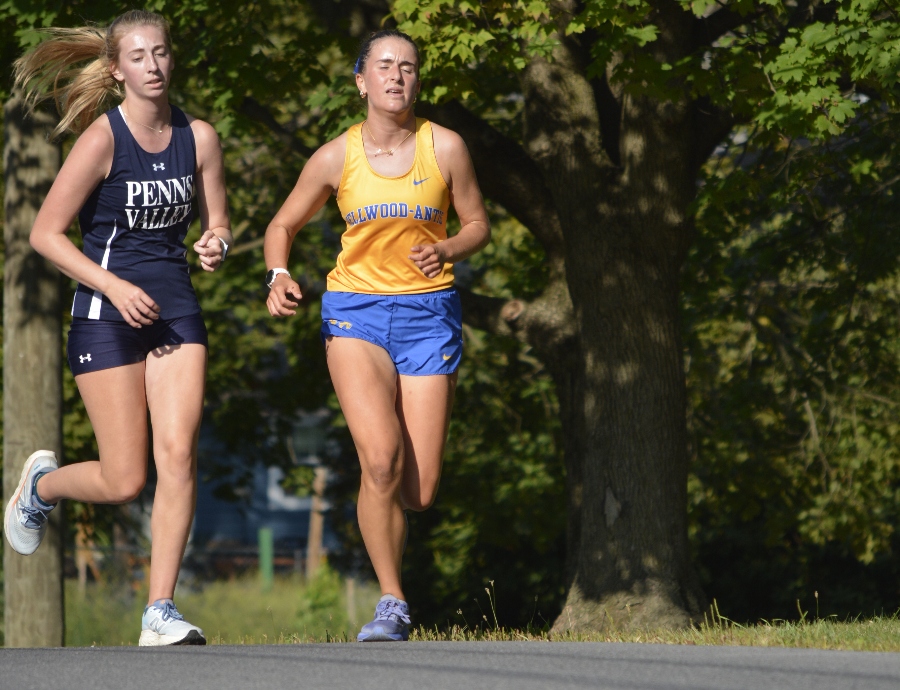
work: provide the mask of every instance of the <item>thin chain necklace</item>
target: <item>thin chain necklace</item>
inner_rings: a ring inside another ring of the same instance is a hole
[[[389,150],[382,147],[378,144],[371,132],[371,130],[368,126],[366,121],[364,121],[364,126],[373,142],[377,148],[373,155],[379,155],[384,154],[390,156],[392,156],[397,149],[414,133],[414,130],[409,132],[405,138],[398,144]]]
[[[166,126],[171,126],[168,122],[163,124],[163,128],[158,130],[155,128],[138,121],[131,117],[129,113],[125,111],[126,118],[131,119],[131,121],[144,127],[157,134],[161,136],[164,132]],[[171,109],[170,111],[170,118],[171,116]]]

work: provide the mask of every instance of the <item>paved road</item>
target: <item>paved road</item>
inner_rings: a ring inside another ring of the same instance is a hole
[[[484,642],[476,643],[427,643],[311,644],[276,646],[222,646],[160,649],[120,648],[84,648],[17,650],[0,649],[0,690],[144,690],[167,687],[188,690],[251,690],[267,688],[398,690],[460,689],[507,689],[696,690],[896,690],[900,689],[900,654],[774,649],[590,643]]]

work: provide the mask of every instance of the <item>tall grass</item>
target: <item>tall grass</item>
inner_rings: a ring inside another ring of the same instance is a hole
[[[262,592],[256,576],[210,583],[195,591],[177,591],[177,605],[187,619],[203,628],[211,644],[251,644],[353,641],[359,623],[368,621],[380,593],[373,584],[356,588],[356,624],[350,624],[343,580],[326,568],[310,583],[299,577],[277,578],[271,591]],[[456,626],[446,629],[412,628],[410,641],[454,641],[611,642],[808,648],[871,651],[900,652],[900,617],[895,615],[840,621],[833,618],[809,620],[804,614],[799,621],[764,621],[751,625],[739,625],[721,616],[715,606],[702,624],[679,630],[647,630],[551,633],[544,629],[503,629],[486,617],[475,627]],[[73,646],[136,644],[140,631],[140,620],[147,592],[91,585],[81,594],[75,582],[66,582],[66,645]]]
[[[323,569],[309,583],[300,577],[276,578],[271,591],[262,592],[258,578],[249,576],[234,580],[213,582],[195,590],[178,589],[175,602],[187,620],[203,629],[210,643],[229,644],[247,644],[322,641],[337,639],[355,639],[356,624],[351,626],[345,593],[345,582],[331,570]],[[125,585],[115,588],[90,583],[82,594],[74,581],[66,581],[66,645],[71,646],[136,645],[139,636],[141,616],[146,600],[146,589],[133,591]],[[357,586],[355,619],[358,624],[368,620],[380,594],[376,587]]]

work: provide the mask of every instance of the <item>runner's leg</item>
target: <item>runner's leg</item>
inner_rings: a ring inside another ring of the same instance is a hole
[[[397,373],[391,358],[384,349],[361,339],[346,337],[329,337],[326,341],[326,357],[333,384],[357,450],[362,470],[357,512],[360,529],[383,594],[391,594],[399,599],[404,599],[400,577],[400,565],[406,526],[399,495],[403,466],[403,438],[397,413]]]
[[[401,497],[404,507],[416,511],[423,511],[430,507],[436,496],[440,478],[444,448],[446,443],[457,378],[457,373],[449,375],[417,376],[400,375],[396,408],[404,438],[404,462],[402,478]]]
[[[157,487],[151,519],[151,562],[148,604],[160,599],[172,599],[194,513],[196,494],[196,468],[197,446],[203,403],[207,354],[206,347],[200,344],[184,344],[151,351],[146,360],[146,388],[152,426],[154,458],[157,470]]]
[[[37,483],[38,494],[44,502],[55,503],[62,499],[71,499],[85,502],[114,504],[130,502],[139,494],[146,480],[147,466],[147,410],[144,383],[145,363],[138,363],[77,375],[75,380],[83,400],[97,440],[100,460],[69,464],[42,476]]]

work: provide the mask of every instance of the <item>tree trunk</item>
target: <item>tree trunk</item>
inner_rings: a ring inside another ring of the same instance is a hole
[[[585,500],[568,508],[580,516],[580,532],[570,545],[576,560],[566,602],[554,627],[556,631],[613,628],[682,627],[701,611],[703,597],[689,559],[686,519],[686,491],[688,464],[685,424],[685,389],[677,296],[678,272],[676,266],[663,267],[644,256],[618,253],[615,262],[599,260],[601,253],[596,251],[597,264],[586,261],[568,267],[584,343],[584,422],[586,438],[582,461],[578,463]]]
[[[25,459],[37,449],[53,450],[62,460],[61,301],[61,278],[56,268],[30,249],[28,235],[40,206],[60,168],[61,148],[47,139],[55,123],[50,115],[37,112],[31,117],[16,94],[4,106],[5,244],[6,248],[4,284],[4,441],[3,448],[4,506],[18,484]],[[7,647],[61,646],[64,642],[62,559],[62,509],[51,513],[49,529],[41,547],[32,556],[21,556],[6,545],[4,552],[5,642]]]
[[[565,271],[577,334],[571,351],[541,357],[553,373],[561,403],[564,438],[582,438],[581,445],[566,447],[569,523],[568,596],[554,631],[685,626],[701,611],[703,597],[690,561],[687,535],[686,492],[688,466],[683,352],[679,321],[679,275],[692,232],[688,210],[695,193],[691,109],[687,99],[666,101],[622,95],[617,138],[618,161],[613,164],[603,141],[595,86],[585,78],[576,53],[563,42],[551,61],[535,59],[523,74],[526,150],[541,170],[562,228]]]

